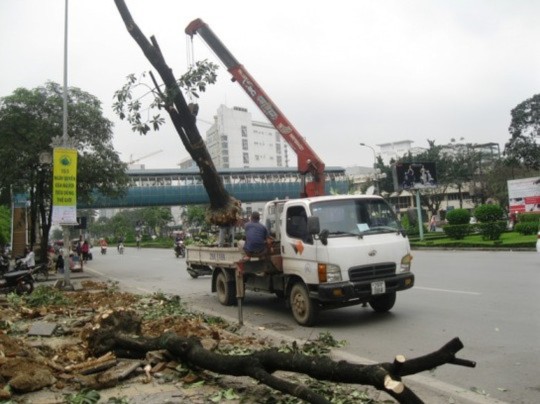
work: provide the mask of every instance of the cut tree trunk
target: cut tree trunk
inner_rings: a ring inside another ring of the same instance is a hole
[[[140,320],[135,313],[126,310],[109,312],[103,322],[98,317],[95,327],[85,335],[89,350],[93,355],[98,356],[111,352],[117,357],[143,358],[147,352],[166,349],[174,359],[185,364],[221,374],[236,376],[248,376],[274,389],[299,398],[311,403],[321,403],[330,404],[329,400],[305,386],[280,378],[273,374],[278,371],[294,372],[307,375],[315,379],[343,383],[368,385],[385,392],[400,403],[422,403],[423,401],[402,381],[402,377],[428,370],[446,364],[474,367],[475,362],[456,358],[456,353],[464,347],[459,338],[454,338],[438,350],[417,358],[407,360],[400,354],[391,362],[364,365],[341,361],[337,362],[326,356],[309,356],[299,352],[289,353],[281,352],[276,348],[261,350],[248,355],[224,355],[205,349],[198,337],[183,337],[173,333],[167,333],[155,338],[126,333],[126,331],[140,330]]]
[[[204,187],[209,197],[210,203],[210,210],[208,218],[213,225],[226,226],[235,224],[240,217],[239,201],[229,195],[224,186],[222,179],[219,175],[196,125],[196,118],[192,113],[173,74],[172,70],[167,64],[155,38],[151,36],[151,42],[146,38],[133,19],[128,8],[123,0],[115,0],[116,5],[129,33],[137,43],[148,60],[157,71],[166,87],[165,93],[174,95],[172,102],[166,101],[166,109],[185,148],[189,153],[199,168]]]

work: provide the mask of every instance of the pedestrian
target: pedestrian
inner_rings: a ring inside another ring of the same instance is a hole
[[[56,262],[56,271],[61,274],[65,273],[64,272],[64,259],[62,255],[58,255]]]
[[[82,266],[83,261],[82,248],[83,243],[82,236],[81,234],[79,237],[79,239],[76,244],[75,251],[76,254],[79,258],[80,264],[81,262],[81,268]]]
[[[251,214],[251,219],[245,226],[245,234],[246,240],[243,248],[245,252],[248,256],[259,256],[264,254],[267,250],[267,243],[269,235],[267,228],[260,222],[260,216],[259,212],[255,211]]]
[[[120,253],[121,247],[122,249],[124,248],[123,244],[124,242],[124,238],[123,236],[119,236],[118,239],[117,245],[117,249]]]
[[[74,256],[75,258],[75,254],[71,253],[70,252],[68,260],[70,271],[73,271],[75,268],[75,261]],[[81,267],[82,269],[82,264]]]
[[[429,225],[429,228],[431,232],[435,232],[436,230],[436,219],[434,214],[431,218]]]
[[[24,258],[22,258],[21,262],[26,265],[27,268],[32,269],[35,267],[35,254],[32,248],[26,246],[25,250],[25,254]]]
[[[81,251],[82,249],[82,254],[83,262],[86,263],[89,259],[89,251],[90,249],[89,244],[87,240],[85,240],[82,246]]]

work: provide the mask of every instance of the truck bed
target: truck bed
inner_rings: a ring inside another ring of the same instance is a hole
[[[235,268],[238,261],[240,261],[244,254],[238,247],[227,247],[205,246],[197,246],[191,245],[186,248],[186,263],[194,265],[203,265],[215,267],[216,266],[230,268]]]

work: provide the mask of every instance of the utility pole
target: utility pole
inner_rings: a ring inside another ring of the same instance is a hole
[[[379,185],[379,174],[376,167],[377,163],[377,158],[375,150],[372,146],[369,145],[364,143],[360,143],[360,145],[371,149],[373,153],[374,159],[374,164],[373,166],[375,171],[374,174],[375,193],[378,195],[380,194]]]

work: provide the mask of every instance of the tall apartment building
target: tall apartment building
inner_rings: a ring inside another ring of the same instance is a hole
[[[289,167],[290,158],[294,153],[276,129],[269,123],[253,121],[251,113],[245,108],[238,107],[230,108],[220,105],[214,118],[214,124],[206,131],[206,145],[216,168],[247,168],[270,167]]]
[[[246,108],[238,107],[229,108],[222,104],[218,109],[212,125],[206,132],[206,145],[213,162],[216,168],[261,168],[290,167],[291,158],[296,166],[296,155],[281,135],[270,123],[253,121],[252,116]],[[253,210],[263,211],[264,203],[243,203],[244,215],[249,216]],[[196,166],[192,158],[188,158],[178,164],[182,168],[191,168]]]

